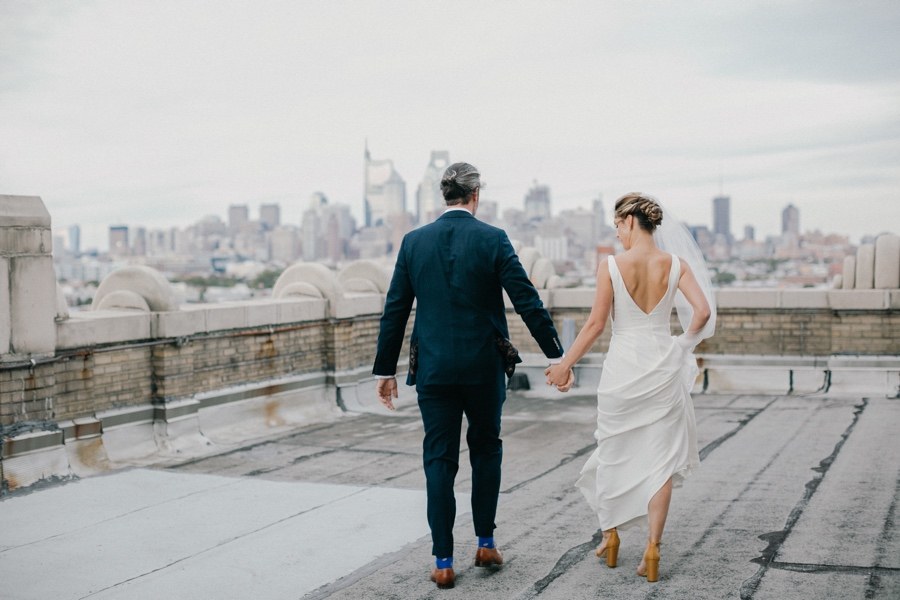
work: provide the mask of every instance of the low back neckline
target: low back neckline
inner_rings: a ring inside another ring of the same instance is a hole
[[[677,260],[676,256],[670,254],[670,265],[666,289],[662,295],[649,312],[644,310],[634,299],[629,290],[614,255],[609,256],[614,267],[622,288],[634,307],[642,314],[647,317],[652,316],[664,302],[671,292],[672,284],[672,276]]]

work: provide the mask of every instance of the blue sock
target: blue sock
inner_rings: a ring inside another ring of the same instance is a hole
[[[453,564],[453,556],[446,558],[437,558],[436,556],[435,562],[438,569],[452,568]]]
[[[478,548],[486,548],[491,549],[495,547],[494,538],[492,537],[484,537],[478,536]]]

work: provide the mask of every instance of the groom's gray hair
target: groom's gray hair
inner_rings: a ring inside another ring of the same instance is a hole
[[[468,163],[458,162],[449,166],[444,173],[440,183],[443,196],[448,206],[468,203],[469,198],[474,191],[481,187],[480,174],[476,167]]]

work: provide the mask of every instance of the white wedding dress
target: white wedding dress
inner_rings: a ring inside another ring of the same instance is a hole
[[[649,501],[671,476],[676,484],[699,465],[695,418],[690,392],[698,371],[693,353],[676,344],[670,330],[670,320],[681,270],[679,258],[673,255],[666,294],[648,314],[638,307],[628,292],[614,258],[610,255],[608,262],[613,289],[612,337],[598,386],[597,447],[584,466],[576,483],[597,515],[602,530],[645,524]]]

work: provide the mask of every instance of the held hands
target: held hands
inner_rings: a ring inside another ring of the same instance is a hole
[[[388,379],[378,379],[376,391],[380,401],[387,409],[392,411],[395,410],[393,399],[398,398],[398,390],[396,378],[392,377]]]
[[[574,372],[571,368],[567,368],[560,364],[552,365],[545,370],[545,374],[547,377],[547,384],[556,386],[558,391],[563,392],[569,391],[573,385],[575,380]]]

